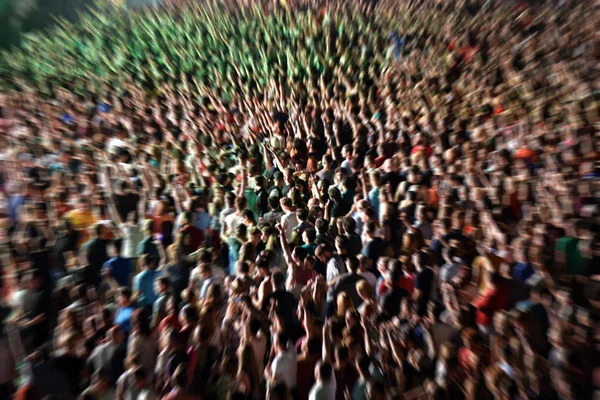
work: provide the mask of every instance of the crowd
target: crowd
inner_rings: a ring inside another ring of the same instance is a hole
[[[46,33],[28,37],[21,48],[2,54],[0,106],[0,251],[2,288],[0,314],[0,399],[167,400],[182,399],[367,400],[564,400],[591,399],[600,389],[596,337],[600,300],[599,120],[597,7],[592,0],[503,1],[489,0],[269,1],[192,2],[133,11],[104,6]]]

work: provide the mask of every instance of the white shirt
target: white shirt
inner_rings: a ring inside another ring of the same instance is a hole
[[[271,368],[271,372],[276,381],[284,382],[289,389],[294,389],[297,385],[296,376],[297,372],[296,355],[295,348],[292,346],[288,346],[288,349],[284,352],[277,355],[273,361]]]
[[[231,208],[226,208],[222,210],[219,214],[219,224],[221,227],[222,230],[226,222],[225,221],[226,217],[227,217],[232,214],[235,213],[236,209],[233,207],[229,207]]]
[[[376,285],[377,278],[372,272],[368,271],[363,271],[365,272],[361,272],[360,275],[365,278],[372,287],[375,287]]]
[[[291,240],[292,236],[293,229],[298,225],[298,221],[295,212],[286,212],[281,218],[281,224],[284,229],[287,241],[289,242]]]
[[[312,387],[309,394],[309,400],[335,400],[336,396],[337,385],[335,380],[335,376],[332,372],[331,380],[328,382],[316,382]]]
[[[333,279],[341,274],[346,272],[345,264],[342,259],[339,255],[335,255],[329,259],[326,266],[326,278],[328,283],[332,281]]]
[[[225,217],[225,223],[226,231],[228,236],[235,236],[236,231],[238,226],[240,225],[242,221],[240,216],[238,216],[236,212],[233,213]]]

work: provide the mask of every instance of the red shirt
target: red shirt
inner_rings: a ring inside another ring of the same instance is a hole
[[[508,307],[508,293],[505,281],[497,284],[495,288],[487,288],[482,295],[475,300],[473,304],[478,308],[477,312],[476,321],[478,325],[485,326],[491,325],[495,312],[509,308]]]
[[[414,278],[409,275],[405,275],[400,278],[398,285],[398,286],[404,290],[410,295],[412,296],[412,295],[414,291]]]
[[[203,244],[204,240],[204,233],[200,229],[195,226],[190,225],[181,229],[180,232],[185,233],[189,233],[190,237],[190,244],[191,248],[195,251],[197,249]]]

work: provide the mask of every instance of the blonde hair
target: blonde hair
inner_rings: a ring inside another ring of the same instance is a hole
[[[349,309],[350,310],[354,309],[354,307],[351,299],[347,293],[346,292],[343,292],[339,293],[336,300],[337,300],[337,316],[341,318],[345,318],[346,313]]]

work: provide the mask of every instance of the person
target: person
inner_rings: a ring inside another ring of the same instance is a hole
[[[108,374],[105,370],[101,369],[93,373],[90,386],[82,392],[80,397],[83,399],[105,400],[109,400],[115,398],[115,394],[111,387]]]
[[[315,367],[315,376],[316,382],[311,389],[309,396],[308,395],[309,400],[334,400],[336,397],[336,384],[334,375],[332,365],[327,362],[319,361]]]
[[[101,271],[104,264],[109,260],[108,251],[108,247],[111,242],[108,238],[108,229],[104,224],[99,223],[94,226],[94,238],[85,244],[87,263],[84,273],[84,279],[86,284],[98,287],[101,280]]]
[[[158,298],[157,292],[155,292],[155,280],[162,275],[162,271],[157,270],[157,260],[148,255],[145,255],[140,258],[140,262],[143,268],[141,272],[134,277],[133,282],[133,289],[137,298],[137,304],[142,307],[151,310],[155,302]]]
[[[133,313],[131,318],[132,322],[132,330],[127,342],[127,352],[128,356],[137,355],[139,364],[144,370],[147,376],[148,383],[153,382],[153,372],[157,356],[157,339],[150,327],[148,315],[144,310],[137,308]]]
[[[130,333],[133,325],[132,320],[134,310],[134,306],[132,302],[132,291],[128,288],[122,288],[119,293],[118,302],[119,300],[119,306],[116,311],[114,321],[115,325],[121,327],[126,335]]]
[[[295,391],[297,387],[296,375],[297,371],[295,347],[289,345],[289,336],[284,332],[278,332],[275,336],[275,341],[274,346],[276,353],[269,370],[267,379],[271,382],[278,381],[283,382],[291,393]]]
[[[112,246],[113,247],[112,252],[114,256],[105,263],[103,267],[108,270],[110,274],[115,280],[119,286],[124,287],[130,286],[131,278],[133,271],[133,266],[130,260],[121,256],[122,241],[117,239],[113,241]]]
[[[298,220],[292,202],[289,198],[286,197],[281,199],[280,203],[283,214],[280,221],[282,227],[285,233],[286,240],[291,243],[294,228],[298,225]]]
[[[78,199],[76,208],[66,213],[64,216],[70,223],[78,234],[79,239],[78,243],[78,247],[80,247],[86,243],[87,243],[91,235],[91,228],[97,224],[98,220],[92,211],[89,199],[83,198]]]
[[[124,371],[124,362],[126,355],[122,347],[124,340],[124,332],[120,327],[116,326],[107,331],[107,341],[95,347],[89,356],[86,363],[91,371],[96,372],[101,370],[106,371],[110,384],[113,386]]]
[[[338,276],[332,287],[333,291],[332,298],[336,298],[339,293],[346,293],[350,298],[355,309],[361,306],[363,300],[359,295],[356,289],[357,283],[365,279],[359,272],[359,265],[360,263],[357,257],[349,256],[346,260],[347,273]]]
[[[171,295],[171,284],[169,278],[165,276],[159,276],[155,282],[155,291],[158,296],[157,300],[153,303],[152,312],[152,325],[157,326],[167,314],[166,310],[167,306],[167,301]]]
[[[388,289],[380,298],[380,304],[382,308],[382,319],[390,320],[400,312],[400,305],[403,299],[406,295],[406,291],[400,287],[400,280],[403,274],[401,263],[392,263],[392,265],[385,277],[385,283]]]
[[[29,293],[25,301],[24,312],[19,321],[19,328],[24,341],[27,347],[36,348],[44,344],[50,338],[50,328],[51,294],[49,290],[43,287],[44,272],[35,269],[31,274],[29,282]]]
[[[137,251],[137,256],[140,257],[145,255],[158,260],[162,259],[161,254],[161,246],[155,239],[153,231],[153,224],[151,220],[146,220],[143,224],[143,231],[144,237],[139,243]]]

